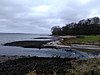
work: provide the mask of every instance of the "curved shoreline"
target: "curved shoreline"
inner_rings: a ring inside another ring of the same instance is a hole
[[[92,45],[84,45],[76,44],[66,45],[62,45],[60,41],[56,40],[58,41],[49,41],[51,40],[47,41],[32,41],[28,40],[30,41],[17,41],[4,44],[4,46],[15,46],[27,48],[53,48],[57,49],[62,48],[75,49],[82,49],[95,50],[100,50],[100,46]]]
[[[84,52],[94,55],[100,55],[100,46],[94,45],[89,44],[91,45],[88,44],[82,44],[84,45],[80,44],[72,44],[66,45],[62,44],[62,39],[65,38],[69,38],[67,39],[72,38],[77,38],[74,36],[67,36],[69,37],[65,36],[66,37],[62,36],[60,37],[58,36],[57,38],[57,35],[55,39],[47,40],[34,40],[20,41],[10,42],[3,45],[6,46],[13,46],[27,48],[36,48],[40,49],[45,48],[60,49],[62,49],[66,50],[64,49],[72,51],[70,50],[75,49],[78,51],[83,52]],[[40,37],[39,39],[41,39]]]

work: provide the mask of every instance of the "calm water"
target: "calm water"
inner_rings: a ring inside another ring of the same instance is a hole
[[[90,54],[84,53],[85,52],[80,52],[76,50],[71,50],[71,51],[67,49],[51,49],[47,48],[49,49],[44,49],[30,48],[15,47],[7,46],[3,46],[1,45],[0,48],[0,55],[11,55],[12,56],[13,55],[26,56],[30,55],[31,56],[46,57],[56,57],[56,56],[64,58],[64,57],[75,58],[73,57],[80,58],[90,58],[95,57]],[[0,34],[0,44],[3,44],[7,42],[17,41],[22,40],[35,40],[32,38],[41,37],[42,36],[43,38],[44,35],[40,35],[28,34]],[[46,36],[46,34],[45,37],[49,37],[51,36]]]
[[[0,33],[0,44],[4,44],[4,43],[16,41],[27,40],[33,40],[33,38],[41,37],[45,36],[46,37],[51,37],[46,35],[32,34],[26,34],[12,33]]]

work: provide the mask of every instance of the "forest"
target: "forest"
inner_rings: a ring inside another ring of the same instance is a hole
[[[94,18],[83,19],[77,22],[78,23],[73,22],[65,25],[66,26],[61,27],[59,26],[55,26],[51,28],[52,35],[59,35],[57,36],[61,35],[65,36],[63,35],[100,35],[100,18],[98,17],[92,17]]]

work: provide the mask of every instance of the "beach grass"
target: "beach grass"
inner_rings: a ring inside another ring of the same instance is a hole
[[[68,39],[69,38],[64,38],[63,43],[64,44],[96,44],[100,45],[100,35],[78,35],[80,36],[76,36],[76,38],[70,38]]]
[[[47,75],[100,75],[100,58],[93,58],[93,59],[79,60],[71,60],[71,66],[73,66],[69,69],[67,68],[64,70],[64,74],[63,73],[61,74],[58,73],[54,71],[52,74],[45,74]],[[26,75],[33,75],[37,73],[34,71],[31,72]]]
[[[78,75],[100,75],[100,58],[93,58],[93,59],[79,60],[72,61],[72,64],[73,68],[69,70],[71,74]]]

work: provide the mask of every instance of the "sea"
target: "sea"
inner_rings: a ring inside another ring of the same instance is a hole
[[[45,57],[53,57],[68,58],[76,58],[81,59],[88,58],[92,58],[96,57],[94,55],[83,52],[77,51],[79,50],[71,49],[64,48],[60,49],[46,48],[41,49],[35,48],[25,48],[21,47],[9,46],[4,46],[3,44],[10,42],[18,41],[22,41],[25,40],[23,41],[30,40],[37,40],[33,38],[44,37],[53,37],[46,34],[32,34],[18,33],[0,33],[0,56],[4,55],[11,56],[17,56],[15,55],[20,56],[30,56]],[[51,40],[49,39],[36,39],[39,40]]]

